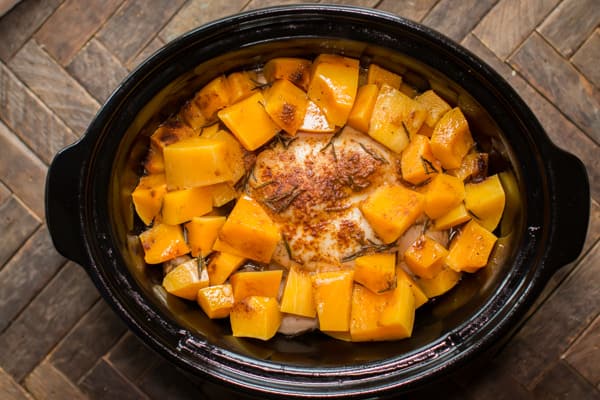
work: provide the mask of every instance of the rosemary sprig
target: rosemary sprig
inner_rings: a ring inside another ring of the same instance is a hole
[[[252,179],[256,182],[256,178],[254,174],[255,163],[253,163],[250,167],[234,186],[235,189],[239,192],[243,191],[247,191],[250,179]]]
[[[202,274],[202,271],[207,267],[205,259],[200,253],[197,258],[197,266],[198,278],[200,278]]]
[[[383,157],[379,154],[373,150],[368,148],[364,144],[359,142],[360,147],[375,160],[385,164],[389,164],[388,160]]]
[[[342,132],[339,128],[336,132],[334,132],[325,146],[318,151],[321,152],[325,152],[331,145],[332,149],[332,153],[335,161],[337,162],[337,156],[335,150],[334,141],[340,134]]]
[[[262,201],[268,207],[275,213],[280,213],[286,210],[295,200],[298,196],[302,194],[305,190],[296,186],[288,192],[283,193],[271,196]]]
[[[426,175],[429,175],[437,172],[437,170],[430,160],[428,160],[422,156],[420,156],[421,161]]]
[[[382,244],[376,243],[371,240],[368,240],[368,243],[364,244],[358,251],[342,258],[341,261],[342,263],[346,262],[351,261],[370,252],[379,253],[383,252],[388,251],[396,246],[395,242],[388,244]]]
[[[474,212],[469,209],[467,209],[467,213],[474,217],[475,219],[480,220],[482,219],[474,213]]]
[[[407,138],[410,138],[410,133],[404,121],[401,121],[401,124],[405,133],[407,136]]]
[[[292,142],[293,142],[298,139],[297,138],[287,134],[279,132],[276,136],[275,138],[279,144],[280,143],[284,148],[284,149],[288,149]]]
[[[256,186],[249,185],[254,190],[258,190],[271,185],[277,183],[275,180],[271,180],[262,183]]]

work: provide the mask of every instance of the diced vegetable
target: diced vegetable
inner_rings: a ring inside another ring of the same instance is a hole
[[[267,142],[277,134],[281,128],[273,121],[265,110],[265,100],[261,92],[257,92],[249,97],[230,106],[218,112],[218,115],[221,120],[247,150],[251,151],[255,150]]]
[[[434,156],[439,160],[445,169],[459,168],[463,158],[474,145],[467,121],[459,108],[455,108],[446,113],[438,122],[435,126],[431,139],[431,146]]]
[[[498,175],[493,175],[478,183],[469,183],[465,185],[465,203],[467,208],[475,218],[479,224],[491,232],[496,228],[503,214],[505,203],[505,194]]]
[[[390,243],[398,239],[423,213],[424,201],[424,196],[416,192],[398,185],[385,185],[378,188],[372,193],[360,207],[363,214],[371,226],[380,238],[386,243]]]
[[[462,203],[465,197],[465,189],[462,181],[455,177],[442,173],[436,175],[428,185],[425,195],[424,211],[430,218],[435,219],[440,217],[446,214]]]
[[[410,268],[412,272],[422,278],[431,279],[441,271],[448,252],[442,245],[425,235],[421,235],[406,251],[404,254],[405,261]]]
[[[435,220],[434,225],[435,229],[440,230],[444,230],[461,224],[471,219],[471,214],[469,214],[463,202],[460,203],[460,204],[440,217]]]
[[[447,292],[455,286],[459,282],[461,275],[460,273],[444,265],[440,272],[431,279],[419,279],[417,283],[426,295],[426,296],[430,298],[439,296]]]
[[[321,330],[334,332],[343,331],[348,331],[350,326],[350,319],[351,299],[353,284],[354,271],[333,271],[331,272],[320,272],[313,275],[312,279],[314,290],[314,299],[319,321],[319,326]]]
[[[175,226],[159,223],[145,231],[139,236],[145,254],[144,259],[148,264],[158,264],[188,253],[190,250],[184,239],[182,228],[179,225]]]
[[[293,266],[289,271],[281,301],[281,311],[287,313],[307,317],[316,317],[316,311],[311,278],[308,273]]]
[[[398,90],[384,83],[379,92],[371,117],[368,134],[373,138],[397,153],[401,153],[409,142],[409,136],[412,136],[418,132],[426,117],[427,113],[424,107]]]
[[[147,174],[163,174],[165,170],[164,163],[164,158],[161,150],[157,149],[155,145],[151,145],[147,155],[143,163],[144,168]]]
[[[227,147],[228,157],[229,168],[231,171],[231,182],[236,182],[245,174],[244,157],[244,151],[238,140],[229,133],[224,130],[218,128],[218,124],[211,127],[205,128],[202,132],[202,138],[214,140],[219,140],[225,142]]]
[[[390,332],[390,336],[388,340],[392,340],[410,337],[413,329],[415,314],[415,300],[412,289],[407,281],[403,280],[399,280],[396,288],[392,291],[385,307],[379,319],[379,324]]]
[[[442,117],[442,116],[452,109],[449,104],[440,97],[432,90],[428,90],[415,98],[415,100],[424,106],[427,110],[427,116],[424,124],[419,132],[429,137],[431,137],[436,124]]]
[[[224,252],[220,252],[211,259],[207,269],[208,272],[210,285],[218,285],[224,283],[234,271],[238,269],[242,265],[246,258]]]
[[[239,197],[239,193],[238,193],[230,182],[222,182],[208,187],[211,193],[214,207],[220,207]]]
[[[229,90],[225,76],[219,76],[207,84],[195,95],[194,100],[200,109],[207,121],[215,121],[217,112],[218,111],[226,107],[230,104],[229,94]]]
[[[303,123],[308,103],[308,98],[306,93],[287,80],[281,79],[274,82],[271,87],[264,91],[265,109],[273,121],[282,129],[291,135],[295,135],[299,128]]]
[[[452,243],[450,247],[446,262],[449,267],[456,271],[474,272],[486,265],[491,252],[497,239],[497,237],[472,219],[464,226],[459,235]]]
[[[376,64],[370,64],[368,68],[367,75],[367,84],[375,84],[379,89],[384,84],[386,84],[398,90],[399,90],[402,82],[402,78],[401,76],[381,67]]]
[[[264,67],[263,70],[264,75],[268,82],[272,82],[278,79],[285,79],[293,83],[300,88],[306,91],[310,80],[311,61],[299,58],[276,58],[267,62]]]
[[[235,304],[230,315],[230,319],[233,336],[240,337],[248,337],[267,340],[273,337],[279,328],[282,318],[278,303],[274,297],[251,296]]]
[[[209,282],[208,274],[205,268],[199,268],[198,262],[196,259],[192,259],[177,266],[164,277],[162,284],[166,291],[171,294],[180,297],[190,300],[196,300],[199,290],[208,286]]]
[[[230,74],[227,78],[227,85],[229,92],[229,101],[231,105],[251,95],[257,86],[256,79],[256,74],[246,71],[241,71]]]
[[[169,192],[164,195],[162,211],[162,221],[167,224],[172,225],[177,225],[189,221],[194,217],[198,217],[206,214],[212,211],[213,200],[210,188],[204,187],[197,187],[195,188],[179,190]]]
[[[396,285],[395,266],[395,254],[373,254],[356,258],[355,263],[354,276],[354,280],[375,293],[380,293],[394,289]]]
[[[425,293],[415,281],[402,267],[396,267],[396,273],[398,281],[402,280],[406,282],[411,289],[414,297],[415,303],[415,309],[419,307],[428,302],[429,298]]]
[[[315,61],[311,74],[311,78],[307,93],[310,99],[316,103],[323,111],[330,123],[337,126],[343,126],[346,122],[354,103],[358,88],[359,66],[358,60],[340,56],[330,55],[320,55]]]
[[[233,175],[230,164],[235,163],[236,156],[230,153],[227,143],[221,140],[215,140],[198,137],[182,140],[164,149],[166,179],[169,190],[190,188],[209,185],[227,181],[232,181]]]
[[[234,299],[231,285],[227,284],[220,285],[214,285],[203,288],[198,291],[197,298],[197,302],[208,317],[212,319],[225,318],[229,316],[234,304]]]
[[[299,127],[299,131],[319,133],[329,133],[335,131],[335,125],[330,124],[322,110],[312,101],[310,99],[307,104],[307,107],[302,125]]]
[[[281,239],[279,228],[259,204],[249,196],[245,195],[239,198],[237,202],[220,231],[219,238],[224,242],[236,249],[237,253],[251,259],[262,262],[269,262],[278,243]]]
[[[205,118],[197,104],[193,101],[188,101],[182,108],[178,114],[180,119],[196,132],[200,132],[202,128],[207,122],[206,118]]]
[[[163,198],[167,190],[165,177],[164,174],[157,174],[155,175],[149,175],[141,177],[138,184],[132,193],[132,200],[136,211],[141,220],[147,225],[150,225],[154,219],[160,212],[162,206]]]
[[[359,87],[356,100],[348,118],[347,123],[350,126],[364,133],[368,133],[371,116],[376,102],[379,90],[378,86],[374,84],[370,84]]]
[[[448,170],[447,173],[456,177],[464,181],[470,178],[480,180],[487,176],[488,162],[488,153],[471,152],[464,157],[459,168]]]
[[[191,251],[191,255],[194,257],[205,257],[212,252],[212,248],[217,237],[218,232],[224,223],[225,223],[226,217],[222,216],[206,216],[202,217],[193,217],[190,222],[186,223],[185,226],[188,241]]]
[[[402,153],[401,164],[402,178],[406,181],[413,184],[420,184],[428,179],[432,179],[441,169],[440,163],[436,160],[431,151],[430,143],[428,138],[422,135],[415,135]]]
[[[267,271],[237,272],[230,277],[230,282],[232,286],[235,300],[237,302],[249,296],[260,296],[277,298],[282,278],[282,270],[271,270]]]
[[[180,121],[168,121],[157,128],[150,138],[153,146],[159,151],[164,151],[165,147],[186,139],[192,138],[198,136],[197,132]]]

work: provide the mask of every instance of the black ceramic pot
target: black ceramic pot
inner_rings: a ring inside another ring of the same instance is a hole
[[[119,86],[100,111],[81,140],[59,152],[49,169],[46,192],[47,222],[58,252],[82,265],[108,303],[140,338],[155,350],[186,371],[252,393],[301,396],[358,397],[395,394],[411,390],[450,372],[490,347],[515,325],[557,269],[576,258],[582,249],[589,217],[589,187],[584,167],[577,158],[554,147],[528,107],[499,75],[465,49],[430,29],[383,12],[347,7],[313,5],[274,8],[248,12],[205,25],[173,41],[148,59]],[[431,87],[464,110],[481,145],[493,154],[492,168],[510,171],[515,184],[509,199],[499,242],[490,267],[466,280],[441,301],[419,310],[413,338],[399,342],[354,344],[337,341],[317,333],[294,338],[277,337],[267,342],[233,338],[226,323],[210,321],[193,305],[164,295],[152,273],[139,262],[135,236],[128,235],[136,229],[129,200],[152,129],[205,82],[223,72],[260,65],[270,58],[283,55],[313,56],[325,52],[336,52],[359,58],[363,64],[373,61],[402,74],[405,80],[422,89]]]

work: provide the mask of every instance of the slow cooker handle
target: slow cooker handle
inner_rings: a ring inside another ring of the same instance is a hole
[[[554,189],[550,200],[553,204],[552,230],[549,259],[552,263],[553,271],[575,260],[582,251],[587,233],[590,213],[590,192],[588,176],[584,164],[575,156],[556,147],[552,159],[550,172]]]
[[[63,149],[55,156],[48,170],[46,181],[45,203],[47,224],[53,243],[58,252],[67,258],[81,265],[86,266],[90,263],[86,253],[79,213],[79,188],[81,180],[81,171],[86,158],[86,153],[83,148],[82,142],[78,142]]]

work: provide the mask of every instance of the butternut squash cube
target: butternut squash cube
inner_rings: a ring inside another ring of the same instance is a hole
[[[434,228],[437,230],[444,230],[461,224],[471,219],[471,216],[468,212],[463,201],[460,204],[445,214],[438,218],[434,222]]]
[[[196,300],[200,289],[208,286],[209,282],[209,278],[205,268],[199,268],[197,259],[193,259],[178,265],[165,276],[162,283],[163,286],[167,292],[173,295],[190,300]]]
[[[447,249],[434,240],[422,234],[404,253],[404,257],[405,261],[413,273],[422,278],[431,279],[441,271],[446,257],[448,253]]]
[[[352,296],[352,300],[350,334],[353,342],[367,341],[374,341],[395,340],[410,337],[414,323],[415,305],[414,296],[410,287],[406,281],[399,281],[397,288],[390,292],[378,295],[360,285],[354,285]]]
[[[359,257],[355,259],[354,280],[375,293],[380,293],[394,289],[396,287],[395,264],[395,254],[373,254]]]
[[[368,133],[371,116],[376,102],[379,89],[376,84],[369,84],[359,87],[356,100],[348,118],[347,123],[351,127],[364,133]]]
[[[238,269],[242,265],[245,260],[245,258],[235,255],[223,252],[218,252],[210,261],[207,268],[210,285],[218,285],[224,283],[234,271]]]
[[[165,169],[164,164],[164,158],[161,150],[155,147],[157,146],[151,144],[147,155],[143,163],[144,168],[147,174],[151,175],[154,174],[164,174]]]
[[[238,337],[249,337],[264,340],[268,340],[274,336],[279,328],[282,318],[278,303],[276,299],[272,297],[256,296],[251,296],[235,304],[230,314],[230,320],[233,336]]]
[[[200,186],[206,186],[227,181],[232,181],[233,177],[231,166],[236,160],[236,156],[230,152],[227,143],[221,140],[214,140],[198,137],[180,141],[164,149],[166,182],[169,190],[192,188]]]
[[[450,246],[449,253],[446,259],[446,264],[455,271],[474,272],[481,268],[486,266],[491,252],[497,239],[495,235],[483,227],[473,220],[471,220],[464,226],[459,235]]]
[[[196,132],[200,132],[207,121],[197,104],[192,100],[186,103],[181,109],[178,114],[180,119]]]
[[[293,266],[289,271],[286,282],[281,301],[281,311],[287,313],[312,318],[316,316],[316,310],[314,301],[311,277],[308,273]]]
[[[191,251],[191,255],[194,257],[206,257],[212,252],[212,248],[217,237],[218,232],[224,223],[225,223],[226,217],[222,216],[206,216],[202,217],[193,217],[190,222],[186,223],[185,226],[188,241]]]
[[[299,127],[299,131],[315,133],[329,133],[335,131],[335,125],[330,124],[322,110],[312,101],[308,99],[307,107],[302,125]]]
[[[229,168],[231,171],[232,177],[230,182],[235,183],[246,173],[244,162],[244,151],[238,140],[225,130],[219,129],[204,129],[201,137],[207,139],[224,141],[226,143],[229,156],[228,158]]]
[[[410,285],[407,280],[399,280],[389,299],[379,318],[379,325],[390,331],[391,335],[389,339],[393,340],[410,337],[412,334],[415,316],[415,298]]]
[[[239,272],[231,275],[230,280],[233,289],[235,302],[237,302],[249,296],[260,296],[277,298],[280,288],[283,270],[268,270],[266,271],[259,271]]]
[[[401,162],[401,170],[403,179],[406,181],[416,185],[434,177],[441,169],[440,162],[433,156],[428,138],[422,135],[415,135],[402,153]]]
[[[172,225],[180,224],[188,221],[195,217],[201,216],[212,211],[212,194],[209,188],[203,187],[196,187],[196,188],[173,191],[169,192],[164,195],[162,211],[162,221],[167,224]]]
[[[225,76],[219,76],[208,83],[199,91],[195,95],[194,100],[200,109],[202,113],[208,122],[215,120],[217,112],[230,104],[228,83]]]
[[[249,151],[255,150],[267,142],[279,132],[280,128],[271,118],[265,110],[265,101],[262,93],[258,92],[249,97],[230,106],[218,112],[218,116],[244,147]]]
[[[335,55],[321,55],[315,60],[307,93],[309,98],[313,101],[322,109],[330,124],[341,127],[345,125],[354,103],[358,88],[359,68],[359,64],[358,60]]]
[[[425,293],[410,275],[401,267],[397,267],[396,272],[397,279],[398,281],[402,280],[406,282],[411,289],[414,297],[415,305],[415,309],[416,309],[423,305],[427,303],[429,299]]]
[[[227,78],[227,86],[229,90],[229,98],[230,104],[234,104],[239,101],[251,95],[257,86],[256,81],[256,73],[247,71],[238,71],[230,74]]]
[[[280,58],[274,58],[266,63],[263,69],[263,73],[268,82],[273,82],[279,79],[285,79],[291,82],[298,87],[306,91],[310,82],[311,61],[299,58],[289,58],[284,57]]]
[[[227,182],[222,182],[208,187],[210,190],[212,195],[213,205],[215,207],[221,207],[240,196],[231,183]]]
[[[197,302],[205,313],[210,319],[225,318],[229,316],[234,304],[234,299],[231,285],[227,284],[223,284],[221,285],[215,285],[202,288],[197,292]]]
[[[488,159],[489,157],[487,153],[471,152],[464,157],[459,168],[448,170],[447,173],[456,177],[464,181],[470,178],[479,181],[487,176],[488,166]]]
[[[162,151],[168,146],[178,142],[182,140],[197,137],[198,133],[181,121],[171,120],[159,126],[151,136],[151,142],[155,149]]]
[[[348,331],[350,327],[350,314],[352,299],[353,277],[354,271],[331,271],[329,272],[319,272],[312,276],[312,280],[314,291],[314,301],[317,311],[320,330],[337,332],[342,331]]]
[[[159,223],[139,235],[140,241],[144,250],[144,260],[149,264],[158,264],[188,253],[190,250],[185,240],[181,227]]]
[[[503,214],[506,199],[502,184],[497,174],[493,175],[478,183],[469,183],[465,185],[465,204],[467,208],[474,216],[479,224],[491,232],[496,228]]]
[[[459,205],[465,199],[465,190],[463,182],[458,178],[442,173],[435,176],[427,186],[425,196],[424,211],[430,218],[435,219],[444,215]]]
[[[269,216],[259,204],[249,196],[245,195],[240,197],[228,217],[219,234],[220,239],[237,250],[237,254],[261,262],[269,262],[278,243],[281,239],[279,228],[277,224],[273,222]]]
[[[426,117],[427,113],[424,107],[398,90],[384,83],[379,92],[371,117],[368,134],[372,137],[392,150],[400,154],[409,143],[409,136],[411,137],[418,132]]]
[[[427,297],[431,298],[439,296],[447,292],[455,286],[459,281],[461,277],[460,273],[445,265],[444,265],[439,273],[430,279],[420,279],[416,282],[426,295]]]
[[[263,94],[265,101],[265,109],[273,121],[282,129],[293,137],[303,123],[308,103],[308,99],[307,94],[289,81],[284,79],[281,79],[274,82]]]
[[[384,84],[386,84],[398,90],[399,90],[402,82],[402,78],[401,76],[381,67],[376,64],[370,64],[367,71],[367,84],[375,84],[379,89]]]
[[[422,215],[424,207],[424,196],[417,192],[405,188],[399,185],[385,185],[377,188],[360,206],[361,211],[377,235],[386,243],[390,243],[396,240]]]
[[[201,136],[208,139],[212,139],[215,134],[220,130],[220,123],[217,122],[207,126],[203,127],[201,132]]]
[[[416,97],[415,100],[421,104],[426,108],[427,112],[427,116],[425,120],[425,124],[431,129],[433,130],[438,122],[444,114],[451,110],[450,105],[432,90],[428,90]]]
[[[141,220],[147,225],[150,225],[154,219],[160,212],[162,206],[163,198],[167,190],[166,186],[166,182],[164,174],[152,175],[142,176],[138,184],[132,193],[132,200],[136,211]]]
[[[459,168],[463,158],[474,145],[467,121],[459,108],[455,108],[445,113],[435,126],[430,142],[433,154],[441,163],[445,169],[450,169]]]

